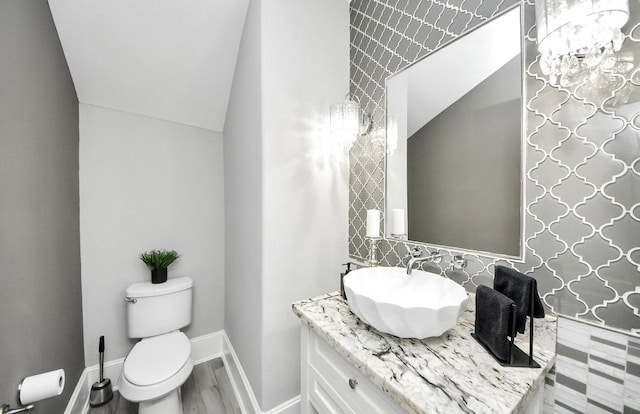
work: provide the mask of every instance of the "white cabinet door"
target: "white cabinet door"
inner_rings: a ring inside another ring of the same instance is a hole
[[[302,412],[312,414],[316,409],[319,414],[336,414],[340,413],[359,414],[379,414],[407,413],[401,407],[314,332],[308,326],[302,325]]]

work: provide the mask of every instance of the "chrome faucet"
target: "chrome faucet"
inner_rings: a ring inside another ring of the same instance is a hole
[[[441,262],[443,257],[441,253],[437,250],[428,254],[427,256],[422,256],[422,252],[420,247],[414,247],[411,251],[405,258],[409,258],[406,269],[407,275],[411,275],[413,268],[418,264],[426,261],[430,261],[437,264]]]

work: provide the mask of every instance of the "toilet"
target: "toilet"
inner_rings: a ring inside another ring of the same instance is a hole
[[[180,329],[191,324],[193,280],[187,277],[168,279],[165,283],[155,284],[147,282],[133,284],[126,289],[127,328],[129,338],[142,338],[134,346],[124,361],[122,373],[119,378],[118,385],[120,393],[127,400],[139,403],[138,414],[183,414],[180,387],[187,379],[193,370],[193,362],[190,341]]]

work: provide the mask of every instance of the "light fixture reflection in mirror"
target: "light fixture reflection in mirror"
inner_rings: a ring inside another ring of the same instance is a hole
[[[398,122],[397,117],[393,115],[389,115],[386,119],[386,147],[388,155],[393,155],[398,146]]]
[[[435,246],[508,257],[522,257],[523,188],[522,89],[522,60],[521,49],[523,37],[520,25],[521,8],[517,6],[459,38],[386,80],[387,122],[397,132],[397,147],[386,159],[386,234],[389,239],[405,239],[392,223],[401,209],[406,212],[406,231],[408,240]]]

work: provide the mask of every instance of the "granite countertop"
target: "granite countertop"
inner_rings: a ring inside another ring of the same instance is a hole
[[[535,319],[534,346],[534,358],[542,368],[520,368],[502,367],[493,358],[471,335],[474,329],[474,317],[475,297],[471,293],[468,308],[460,317],[456,327],[437,337],[421,340],[400,338],[380,332],[362,322],[350,311],[347,303],[336,292],[293,303],[293,311],[300,319],[385,392],[409,412],[420,413],[518,413],[525,409],[539,386],[543,386],[545,376],[555,361],[556,318],[549,316],[543,319]],[[516,336],[516,344],[528,354],[528,332]]]

